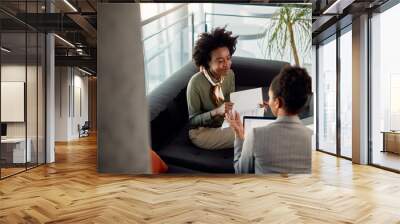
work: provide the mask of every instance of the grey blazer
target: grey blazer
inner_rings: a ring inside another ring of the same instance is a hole
[[[253,173],[257,174],[274,173],[311,173],[311,143],[312,131],[302,124],[298,116],[284,116],[278,118],[272,123],[264,127],[255,128],[246,135],[244,142],[236,137],[234,147],[234,167],[236,173]]]

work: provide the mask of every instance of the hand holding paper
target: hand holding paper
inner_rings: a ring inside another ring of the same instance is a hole
[[[214,116],[218,115],[223,116],[227,113],[231,111],[233,107],[233,103],[229,102],[226,102],[224,103],[217,108],[215,109],[211,112],[212,116]]]
[[[234,92],[230,94],[230,99],[233,104],[233,110],[238,112],[240,116],[240,120],[242,120],[244,115],[245,116],[263,116],[264,114],[264,108],[260,108],[260,101],[265,103],[263,100],[262,92],[262,88],[254,88],[256,89],[251,89],[242,91]],[[221,128],[225,128],[229,127],[229,124],[225,121],[222,126]]]
[[[251,111],[253,111],[260,108],[259,104],[261,103],[259,102],[263,102],[262,89],[263,88],[257,88],[253,89],[241,91],[230,93],[230,99],[234,104],[234,105],[233,109],[239,112],[240,113]]]

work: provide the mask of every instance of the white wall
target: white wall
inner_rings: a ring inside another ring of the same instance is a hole
[[[69,116],[69,112],[68,110],[69,106],[68,102],[69,98],[68,93],[69,78],[68,73],[68,67],[56,67],[55,70],[55,141],[68,141],[68,126],[67,119]]]
[[[69,67],[56,67],[55,101],[55,131],[55,141],[67,141],[79,138],[78,128],[78,124],[83,125],[88,119],[88,77],[82,75],[85,75],[75,68]],[[79,106],[81,106],[81,113],[79,107]]]
[[[26,74],[26,68],[27,70],[28,79],[30,85],[36,85],[36,81],[32,82],[33,78],[31,76],[36,76],[36,67],[32,66],[27,66],[27,69],[24,65],[12,64],[7,65],[1,65],[1,81],[6,81],[4,82],[11,81],[26,82],[25,78]],[[25,137],[25,122],[7,122],[7,137]],[[28,88],[27,98],[29,108],[29,112],[36,110],[36,103],[29,106],[29,104],[35,100],[30,98],[36,98],[36,88]],[[28,125],[28,129],[31,127],[36,131],[36,125],[34,128],[31,123],[33,120],[36,124],[36,113],[28,113],[27,118],[29,123]],[[1,110],[5,110],[8,108],[1,108]],[[28,130],[28,137],[31,132]]]
[[[83,77],[81,72],[75,69],[74,72],[74,80],[73,84],[74,88],[73,87],[74,91],[73,94],[75,95],[71,98],[75,101],[70,104],[75,106],[72,109],[71,130],[70,134],[73,138],[77,138],[79,137],[78,128],[77,128],[79,123],[81,127],[85,122],[86,121],[88,121],[88,104],[89,106],[88,99],[88,77],[86,76]]]
[[[44,136],[45,132],[44,127],[45,123],[44,110],[44,75],[42,71],[43,70],[41,66],[37,67],[31,65],[25,66],[25,64],[3,64],[1,67],[1,82],[24,82],[26,85],[26,105],[22,109],[25,114],[26,111],[26,120],[23,122],[7,122],[7,137],[12,138],[24,138],[25,134],[29,140],[30,138],[30,145],[32,153],[32,161],[36,162],[36,157],[39,158],[39,163],[44,163]],[[3,111],[11,108],[1,108]],[[38,157],[36,153],[40,153]],[[7,97],[6,95],[1,97]]]

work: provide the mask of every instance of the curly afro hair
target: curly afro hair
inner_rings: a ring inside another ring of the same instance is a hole
[[[193,59],[197,67],[202,66],[209,70],[209,63],[211,60],[211,52],[216,49],[222,47],[227,47],[232,56],[236,49],[237,40],[238,36],[232,36],[232,32],[226,31],[224,26],[224,28],[216,28],[211,31],[211,33],[204,33],[200,34],[199,38],[196,42],[193,53]]]
[[[288,113],[292,114],[296,114],[300,113],[305,106],[311,94],[311,78],[305,69],[298,67],[286,66],[280,71],[279,75],[274,78],[270,86],[270,90],[271,90],[274,97],[280,97],[283,101],[283,107]]]

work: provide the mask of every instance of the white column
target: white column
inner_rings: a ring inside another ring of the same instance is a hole
[[[71,103],[72,105],[72,80],[71,82],[72,76],[72,67],[60,66],[55,69],[55,141],[68,141],[73,139],[71,135],[71,130],[72,108]]]
[[[55,54],[54,34],[46,34],[46,59],[47,63],[46,72],[46,163],[50,163],[55,162],[55,147],[54,143],[55,129]]]
[[[363,15],[353,20],[352,29],[352,65],[353,74],[352,85],[352,93],[353,97],[352,104],[352,159],[354,163],[363,164],[367,164],[368,160],[368,60],[368,41],[367,37],[368,33],[368,15]]]

